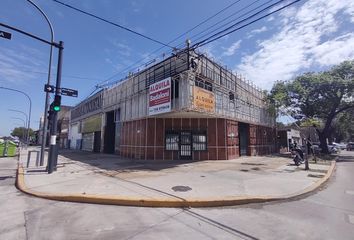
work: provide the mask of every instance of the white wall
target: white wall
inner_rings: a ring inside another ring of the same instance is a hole
[[[80,147],[79,141],[80,142],[82,138],[82,135],[83,134],[79,133],[79,123],[75,123],[70,125],[69,135],[70,143],[70,149],[79,149]]]

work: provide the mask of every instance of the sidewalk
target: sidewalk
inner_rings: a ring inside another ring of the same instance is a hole
[[[252,202],[260,202],[291,198],[315,189],[328,179],[334,168],[334,162],[310,164],[310,171],[304,171],[304,165],[297,167],[292,164],[292,159],[280,157],[242,157],[235,160],[190,162],[173,161],[167,162],[140,162],[127,159],[123,159],[116,155],[96,154],[84,152],[64,150],[58,158],[58,170],[50,175],[45,172],[43,167],[34,167],[34,160],[28,169],[24,168],[23,176],[19,170],[19,188],[28,193],[36,196],[59,200],[139,206],[177,207],[192,206],[198,207],[231,205]],[[28,155],[23,151],[20,160],[25,167]]]

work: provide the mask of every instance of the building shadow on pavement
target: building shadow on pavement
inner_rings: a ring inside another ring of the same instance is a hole
[[[337,161],[338,162],[353,162],[354,160],[354,156],[340,156]]]
[[[164,169],[173,168],[185,164],[192,163],[198,161],[186,160],[143,160],[127,158],[122,157],[118,155],[99,153],[88,152],[77,150],[72,150],[62,149],[58,154],[70,160],[80,162],[86,164],[99,168],[103,170],[124,172],[141,171],[158,171]]]

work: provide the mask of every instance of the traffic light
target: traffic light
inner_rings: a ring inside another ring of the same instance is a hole
[[[49,121],[50,122],[52,120],[54,111],[53,110],[53,101],[50,105],[50,106],[47,112],[48,112],[47,118]]]
[[[55,96],[52,109],[54,112],[59,112],[61,108],[61,96],[59,95],[55,95]]]
[[[47,128],[50,129],[50,125],[51,126],[54,114],[53,107],[54,102],[53,101],[50,105],[50,106],[47,112],[48,113],[47,115],[48,123]]]

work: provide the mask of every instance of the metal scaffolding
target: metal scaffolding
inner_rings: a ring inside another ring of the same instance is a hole
[[[154,65],[136,73],[130,75],[123,79],[105,87],[102,92],[102,101],[101,112],[119,111],[120,121],[128,121],[148,117],[149,89],[150,85],[166,78],[171,77],[171,87],[172,91],[171,108],[171,113],[166,114],[167,117],[172,114],[177,117],[179,113],[199,113],[208,117],[215,117],[228,118],[257,125],[274,126],[275,122],[275,117],[268,112],[268,107],[265,101],[265,93],[260,89],[250,82],[245,80],[241,75],[232,72],[204,55],[191,50],[183,50]],[[211,113],[196,110],[193,105],[193,88],[195,86],[206,90],[214,94],[215,98],[215,112]],[[87,100],[75,107],[73,111],[78,108],[83,104],[87,104]]]

